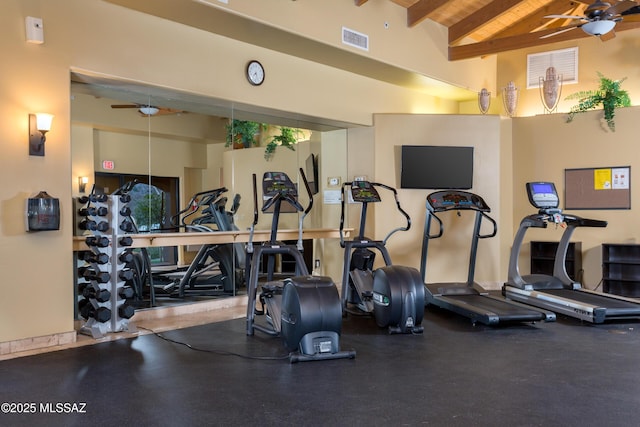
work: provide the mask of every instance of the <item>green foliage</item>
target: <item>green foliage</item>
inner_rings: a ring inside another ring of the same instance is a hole
[[[225,147],[229,147],[234,143],[242,143],[246,149],[247,148],[257,143],[255,140],[255,135],[259,133],[261,129],[266,128],[266,125],[251,121],[246,121],[234,119],[230,123],[226,125],[226,142]]]
[[[615,114],[615,108],[622,107],[629,107],[631,102],[627,91],[620,89],[620,85],[626,78],[614,81],[605,77],[598,71],[600,82],[599,88],[595,90],[584,91],[580,91],[570,95],[565,98],[567,100],[578,100],[578,104],[572,107],[566,119],[567,123],[571,122],[576,114],[595,109],[602,103],[604,113],[604,118],[610,130],[615,132],[615,124],[614,120]]]
[[[302,132],[300,129],[296,129],[287,127],[280,127],[280,134],[274,135],[266,146],[264,156],[267,161],[274,155],[275,151],[278,146],[283,146],[295,152],[295,146],[298,142]]]

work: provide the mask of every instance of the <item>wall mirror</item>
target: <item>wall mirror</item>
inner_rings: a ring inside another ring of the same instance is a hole
[[[303,222],[306,229],[339,228],[340,205],[325,199],[322,193],[340,188],[328,188],[330,178],[347,179],[347,124],[249,106],[227,101],[114,78],[75,72],[71,74],[72,170],[75,197],[80,197],[78,178],[89,177],[85,192],[112,194],[125,187],[132,197],[129,207],[138,233],[182,233],[233,229],[248,230],[254,218],[252,174],[257,176],[260,203],[262,174],[267,171],[285,172],[297,186],[303,206],[309,202],[298,171],[301,167],[317,191],[313,198],[313,209]],[[194,244],[138,249],[136,260],[150,267],[137,265],[141,277],[136,285],[137,308],[244,295],[244,243],[229,244]],[[339,272],[323,271],[325,245],[338,246],[334,238],[305,241],[305,256],[309,269],[338,278]],[[269,142],[282,133],[282,128],[295,130],[292,148],[271,144],[276,150],[269,155]],[[297,229],[300,213],[283,213],[280,219],[280,229]],[[259,214],[258,230],[270,230],[272,214]],[[248,123],[257,124],[257,129],[249,139],[243,133]],[[281,260],[278,270],[287,275],[287,261]]]

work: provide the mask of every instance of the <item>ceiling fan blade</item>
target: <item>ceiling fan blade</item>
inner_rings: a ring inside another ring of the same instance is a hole
[[[115,104],[110,106],[112,107],[110,108],[138,108],[141,106],[137,104]]]
[[[546,15],[548,16],[544,16],[544,18],[555,19],[573,19],[586,20],[584,17],[575,15]]]
[[[621,13],[621,16],[624,21],[637,22],[636,19],[637,16],[640,16],[640,6],[638,5],[637,5],[632,8],[628,9],[625,11]]]
[[[602,42],[610,40],[616,37],[616,34],[614,30],[612,30],[608,32],[599,36]]]
[[[603,13],[607,15],[615,16],[620,14],[630,9],[639,6],[635,1],[624,0],[626,1],[620,1],[614,5],[605,10]]]
[[[565,27],[557,31],[541,36],[540,39],[543,39],[558,35],[582,26],[584,24],[578,24],[573,26]]]

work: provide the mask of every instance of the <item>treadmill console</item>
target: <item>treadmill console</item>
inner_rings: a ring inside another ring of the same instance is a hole
[[[526,184],[527,193],[530,203],[539,210],[554,209],[558,208],[559,204],[559,198],[554,183],[550,182],[531,182]]]
[[[363,203],[378,202],[382,201],[379,194],[372,184],[367,181],[353,181],[351,184],[351,194],[354,201]]]
[[[469,192],[453,190],[446,190],[432,193],[427,197],[427,201],[435,212],[456,209],[463,209],[474,210],[484,212],[490,212],[490,208],[480,196]]]

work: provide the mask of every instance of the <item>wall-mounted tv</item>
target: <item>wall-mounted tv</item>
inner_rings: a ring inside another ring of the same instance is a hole
[[[416,189],[470,189],[473,184],[473,160],[474,148],[457,146],[421,146],[403,145],[401,153],[401,188]]]

